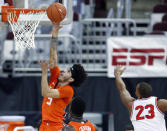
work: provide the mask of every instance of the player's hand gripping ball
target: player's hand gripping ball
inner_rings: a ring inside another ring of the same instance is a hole
[[[47,9],[47,15],[49,19],[53,22],[58,23],[62,21],[62,19],[63,21],[66,16],[66,9],[63,4],[56,2],[58,3],[54,3],[50,5]]]

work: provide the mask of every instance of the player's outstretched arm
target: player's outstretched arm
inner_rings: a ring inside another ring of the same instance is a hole
[[[58,24],[60,23],[53,23],[52,26],[52,36],[50,44],[50,63],[53,63],[52,67],[49,68],[53,68],[57,66],[57,51],[58,37],[58,33],[59,29],[63,28]]]
[[[167,111],[167,100],[165,99],[159,99],[157,103],[160,110],[164,113]]]
[[[59,97],[60,95],[58,90],[56,89],[50,89],[48,85],[48,79],[47,81],[48,74],[48,70],[49,66],[53,66],[51,65],[49,65],[49,63],[45,61],[40,61],[40,64],[42,72],[41,87],[42,87],[41,92],[43,97],[60,98]]]
[[[120,96],[121,99],[123,103],[128,109],[130,112],[132,104],[134,100],[133,96],[132,98],[131,96],[127,89],[126,90],[126,86],[121,77],[121,76],[125,70],[125,67],[119,66],[117,66],[114,71],[115,78],[116,82],[116,86],[119,92]]]

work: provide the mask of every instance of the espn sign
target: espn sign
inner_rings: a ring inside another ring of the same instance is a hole
[[[140,49],[142,48],[137,49],[133,48],[128,50],[127,48],[113,48],[112,53],[112,63],[110,63],[114,66],[118,65],[122,65],[127,66],[125,65],[134,66],[140,66],[144,65],[153,66],[155,64],[155,60],[161,60],[165,62],[163,63],[167,65],[167,58],[166,56],[167,54],[165,54],[165,50],[161,48],[156,49],[152,48],[146,49]],[[120,53],[125,53],[123,54]]]
[[[167,37],[160,38],[152,37],[148,36],[150,37],[123,37],[109,38],[107,41],[107,48],[108,68],[108,76],[110,77],[114,77],[114,70],[115,66],[120,65],[126,66],[126,70],[123,76],[126,77],[167,77]]]

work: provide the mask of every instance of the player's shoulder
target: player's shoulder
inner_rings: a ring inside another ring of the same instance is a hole
[[[88,120],[87,123],[88,123],[92,126],[94,127],[95,131],[99,131],[98,130],[97,126]]]
[[[162,106],[167,105],[167,100],[165,99],[157,99],[157,104],[158,106]]]
[[[71,88],[73,89],[71,85],[67,84],[68,85],[64,85],[64,87]]]
[[[60,74],[60,69],[57,65],[56,67],[50,69],[50,72],[53,74]]]
[[[71,125],[65,125],[62,130],[63,131],[76,131],[74,127]]]
[[[87,119],[85,123],[87,123],[93,126],[94,126],[94,124],[88,120]]]
[[[157,107],[162,114],[164,115],[164,114],[167,110],[167,100],[165,99],[157,99],[156,106],[157,104]]]
[[[56,66],[50,69],[51,71],[55,71],[60,70],[59,66]]]
[[[68,85],[63,86],[62,88],[72,91],[74,91],[74,90],[72,86],[68,84]]]
[[[53,81],[58,78],[58,77],[60,74],[60,70],[58,66],[55,67],[50,69],[50,74],[51,72],[50,79],[52,81]]]

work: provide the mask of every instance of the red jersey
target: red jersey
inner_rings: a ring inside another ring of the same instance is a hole
[[[76,131],[95,131],[95,128],[93,124],[89,121],[85,122],[80,122],[72,121],[68,124],[74,127]]]
[[[60,98],[49,98],[45,97],[43,98],[42,111],[42,120],[44,121],[59,122],[63,123],[62,122],[64,119],[63,115],[65,114],[65,108],[71,101],[74,93],[73,88],[69,85],[65,85],[67,86],[61,86],[63,87],[56,86],[56,90],[57,88],[60,94]],[[59,67],[56,67],[50,70],[51,76],[50,74],[49,88],[50,88],[54,89],[56,84],[57,84],[59,75],[60,75],[60,71]]]

